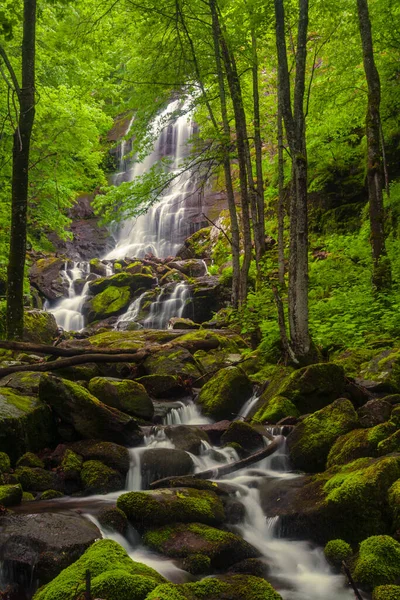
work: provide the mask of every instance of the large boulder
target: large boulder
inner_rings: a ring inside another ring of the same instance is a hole
[[[33,491],[37,492],[44,491],[51,489],[60,489],[62,483],[57,479],[57,474],[39,467],[28,467],[20,466],[15,471],[14,475],[16,479],[21,485],[24,491],[32,492]]]
[[[352,565],[351,572],[355,582],[365,589],[371,590],[378,586],[396,584],[400,584],[400,543],[387,535],[369,537],[361,542],[358,553]]]
[[[238,367],[228,367],[219,371],[204,385],[199,394],[198,401],[202,406],[205,413],[216,419],[231,419],[238,414],[241,408],[251,395],[252,391],[252,385],[250,381],[243,371]]]
[[[133,293],[137,292],[139,290],[145,291],[147,289],[151,288],[156,281],[151,274],[139,273],[121,272],[109,277],[100,278],[93,281],[89,284],[89,290],[91,294],[96,295],[102,292],[111,286],[120,287],[129,287]]]
[[[106,405],[89,393],[89,391],[75,383],[46,374],[41,379],[39,389],[39,396],[41,400],[51,406],[59,418],[65,423],[73,427],[78,435],[87,439],[101,439],[107,441],[117,442],[128,445],[135,445],[141,442],[142,436],[137,422],[131,417],[117,410]]]
[[[94,524],[85,518],[74,513],[45,513],[41,514],[31,514],[7,515],[1,519],[0,559],[7,570],[8,568],[21,577],[30,580],[32,569],[35,568],[35,576],[42,585],[51,580],[72,563],[101,536],[100,532]]]
[[[89,323],[99,320],[107,319],[107,318],[121,314],[128,307],[131,298],[131,294],[129,286],[120,287],[114,286],[109,286],[102,292],[86,301],[83,307],[83,313]]]
[[[154,412],[154,408],[151,400],[144,386],[139,383],[134,381],[105,377],[96,377],[89,382],[89,391],[105,404],[133,416],[148,420],[152,419]]]
[[[196,278],[204,276],[207,274],[207,267],[204,261],[200,259],[190,259],[184,260],[173,261],[167,264],[172,269],[176,269],[180,271],[189,277]]]
[[[217,525],[223,523],[225,516],[224,510],[221,500],[217,495],[210,491],[187,488],[162,489],[152,491],[142,492],[129,492],[120,496],[116,505],[125,513],[132,524],[141,529],[147,529],[151,527],[177,522],[197,522],[212,525]]]
[[[82,457],[86,461],[99,461],[125,475],[129,469],[129,453],[126,447],[117,444],[112,442],[92,440],[83,440],[73,443],[70,446],[73,452]]]
[[[395,430],[395,426],[389,422],[369,429],[355,429],[337,438],[337,439],[330,449],[327,461],[327,468],[348,463],[363,457],[374,457],[378,456],[378,445],[389,436]]]
[[[201,373],[198,364],[189,351],[183,348],[176,347],[176,349],[160,351],[149,356],[144,362],[144,367],[147,375],[177,376],[184,380],[195,380],[201,378]]]
[[[83,487],[86,493],[91,494],[105,494],[123,489],[125,481],[121,474],[117,471],[105,465],[101,462],[96,460],[90,460],[83,463],[80,475]]]
[[[329,405],[302,420],[287,437],[287,441],[290,458],[295,468],[309,472],[323,471],[331,447],[338,437],[357,427],[358,423],[358,418],[352,403],[346,399],[338,399]]]
[[[146,532],[143,538],[144,542],[154,550],[172,558],[184,558],[193,554],[205,554],[211,559],[211,566],[218,569],[224,569],[242,560],[259,556],[259,552],[240,537],[230,532],[223,531],[200,523],[181,524],[169,525]]]
[[[137,379],[138,383],[142,384],[150,395],[155,398],[167,398],[181,396],[187,392],[184,383],[175,375],[166,375],[154,374],[143,376]]]
[[[0,485],[0,506],[8,507],[20,504],[22,498],[23,492],[22,488],[20,484],[11,484],[9,485]]]
[[[76,600],[77,594],[82,597],[86,587],[85,578],[88,569],[91,574],[91,589],[93,598],[101,598],[105,600],[145,600],[146,596],[159,584],[166,580],[153,569],[144,564],[132,561],[125,550],[116,541],[105,539],[96,542],[75,562],[65,569],[52,581],[47,585],[39,589],[34,596],[34,600]]]
[[[244,451],[251,454],[264,447],[264,437],[253,427],[247,423],[239,421],[234,421],[229,427],[226,432],[222,434],[221,441],[222,444],[239,444]]]
[[[389,419],[393,408],[391,404],[382,399],[374,399],[369,401],[360,408],[358,409],[359,421],[361,427],[370,428],[385,422]]]
[[[53,301],[68,295],[68,282],[62,277],[61,272],[65,266],[65,262],[63,259],[54,257],[41,258],[33,264],[29,271],[29,278],[31,285],[37,289],[44,297],[51,301]]]
[[[193,470],[193,462],[189,454],[182,450],[166,448],[149,448],[144,450],[141,457],[141,470],[143,487],[146,489],[152,482],[166,477],[181,476],[190,474]]]
[[[392,393],[396,393],[400,392],[400,350],[396,348],[384,350],[369,361],[363,368],[360,373],[363,382],[365,382],[372,388],[371,384],[374,383],[373,389],[376,391]]]
[[[51,411],[48,406],[37,398],[30,396],[24,396],[11,388],[4,387],[0,389],[0,451],[6,452],[14,462],[21,455],[28,450],[33,452],[52,444],[55,439],[55,429]]]
[[[197,427],[185,425],[178,425],[176,426],[169,426],[164,428],[165,435],[170,439],[176,448],[196,455],[200,454],[203,446],[202,442],[210,442],[207,433],[201,429]]]
[[[48,312],[34,309],[36,310],[30,310],[24,311],[24,324],[23,337],[24,341],[41,344],[51,344],[57,335],[58,333],[58,327],[54,315]]]
[[[218,276],[213,276],[207,275],[196,279],[196,283],[190,284],[191,302],[186,306],[182,316],[191,319],[198,324],[210,320],[214,314],[226,305],[230,298],[230,291],[221,284]]]

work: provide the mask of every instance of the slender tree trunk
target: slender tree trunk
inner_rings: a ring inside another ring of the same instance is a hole
[[[303,106],[305,85],[306,51],[308,20],[308,0],[299,0],[299,17],[296,59],[296,69],[293,110],[291,104],[290,83],[285,36],[285,20],[283,0],[275,0],[276,30],[276,39],[278,59],[278,86],[279,104],[281,109],[292,160],[292,194],[290,210],[290,247],[288,305],[290,337],[290,343],[293,354],[299,362],[307,359],[311,350],[311,343],[308,324],[308,246],[307,165],[304,110]]]
[[[233,307],[238,308],[241,285],[240,260],[240,235],[231,170],[230,154],[231,134],[227,109],[223,69],[222,68],[219,43],[219,27],[217,14],[214,0],[210,0],[210,7],[212,18],[212,25],[214,49],[217,71],[223,128],[224,137],[223,144],[223,162],[228,204],[231,226],[231,243],[233,272],[232,287],[232,303]]]
[[[285,268],[284,245],[284,218],[285,214],[284,199],[284,167],[283,144],[283,132],[282,115],[279,100],[278,102],[277,128],[278,130],[278,208],[277,212],[278,222],[278,276],[279,284],[283,287],[285,283]]]
[[[384,215],[382,189],[383,185],[382,154],[380,144],[380,103],[381,97],[380,80],[374,59],[371,25],[367,0],[357,0],[360,33],[362,46],[364,67],[368,88],[368,103],[366,119],[367,154],[367,180],[369,200],[369,207],[371,230],[371,239],[373,263],[373,283],[378,290],[391,285],[391,269],[389,260],[386,255],[384,225]]]
[[[12,193],[11,226],[7,287],[7,305],[6,326],[8,339],[22,339],[23,335],[24,304],[23,293],[26,252],[27,220],[30,142],[35,112],[35,42],[36,20],[36,0],[24,0],[24,11],[22,53],[22,83],[19,100],[20,107],[18,125],[14,133],[13,148]]]

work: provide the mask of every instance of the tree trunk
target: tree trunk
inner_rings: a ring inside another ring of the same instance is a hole
[[[278,208],[277,212],[278,226],[278,278],[280,286],[283,287],[285,283],[284,231],[284,217],[285,213],[284,200],[284,167],[283,144],[283,132],[282,115],[279,100],[278,102],[278,113],[277,117],[278,135]]]
[[[11,227],[7,283],[7,302],[6,325],[8,339],[23,339],[24,302],[23,293],[26,250],[29,165],[30,142],[35,113],[35,43],[36,21],[36,0],[24,0],[23,34],[22,49],[22,84],[19,97],[19,116],[17,129],[14,133],[13,146]]]
[[[366,119],[367,154],[367,178],[371,232],[371,239],[373,263],[373,283],[378,290],[390,286],[391,282],[391,269],[389,260],[386,254],[385,242],[383,198],[382,193],[383,183],[382,154],[380,144],[380,103],[381,97],[380,80],[374,59],[371,25],[367,0],[357,0],[360,33],[363,53],[363,60],[368,89],[368,103]]]

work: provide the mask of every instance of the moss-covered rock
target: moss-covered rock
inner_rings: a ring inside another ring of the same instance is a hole
[[[0,390],[0,450],[8,454],[13,461],[28,450],[34,452],[53,443],[55,436],[54,422],[49,407],[38,399],[30,396],[24,396],[12,389],[3,386]]]
[[[247,423],[239,421],[233,421],[230,425],[226,432],[221,436],[221,442],[223,445],[228,444],[239,444],[244,449],[246,453],[253,453],[263,448],[264,444],[263,436],[253,427]]]
[[[83,459],[82,457],[71,450],[72,449],[66,448],[65,452],[59,467],[59,470],[63,475],[66,480],[74,480],[79,479],[81,470],[82,469]]]
[[[373,536],[361,542],[359,550],[351,569],[354,580],[360,585],[368,589],[371,589],[377,586],[395,584],[400,583],[400,543],[389,536]]]
[[[0,475],[9,472],[11,465],[9,456],[4,452],[0,452]]]
[[[182,565],[184,570],[194,575],[206,574],[210,572],[211,565],[211,561],[210,557],[203,554],[198,553],[196,554],[190,555],[184,559]]]
[[[368,429],[355,429],[338,438],[333,445],[329,453],[327,461],[327,468],[348,463],[363,457],[374,457],[378,456],[378,450],[380,442],[385,439],[393,431],[394,427],[391,423],[387,423]]]
[[[97,460],[125,475],[129,468],[129,453],[126,447],[111,442],[107,442],[92,440],[83,440],[72,444],[71,445],[71,449],[79,455],[82,456],[85,461],[93,460]]]
[[[200,259],[209,258],[211,251],[212,244],[210,236],[211,227],[206,227],[199,230],[186,239],[183,246],[177,251],[177,257],[183,259],[198,258]]]
[[[224,531],[198,523],[190,523],[166,526],[146,532],[143,539],[146,545],[161,553],[173,558],[184,558],[195,553],[205,554],[210,557],[212,568],[224,568],[247,558],[253,558],[258,556],[258,551],[240,537],[232,533]]]
[[[189,351],[182,348],[175,348],[177,349],[161,351],[151,355],[144,361],[144,366],[147,375],[170,375],[177,376],[183,379],[193,380],[201,378],[201,373],[198,365]]]
[[[383,455],[388,454],[394,452],[400,452],[400,430],[398,430],[387,438],[378,443],[378,454]]]
[[[384,400],[380,399],[374,399],[369,401],[357,410],[359,416],[360,426],[363,427],[369,428],[385,422],[389,420],[392,410],[392,405]]]
[[[338,437],[355,428],[358,422],[357,415],[351,402],[346,399],[338,399],[331,404],[307,417],[290,433],[287,439],[290,457],[295,468],[310,472],[323,471],[331,447]]]
[[[177,317],[173,317],[169,320],[168,327],[174,330],[191,330],[198,329],[202,326],[187,318]]]
[[[268,582],[261,578],[250,575],[227,575],[217,578],[207,578],[199,582],[175,585],[173,584],[164,584],[159,586],[152,591],[147,598],[147,600],[282,600],[282,598],[273,588]]]
[[[23,337],[24,341],[35,343],[51,344],[57,335],[58,333],[58,327],[54,315],[48,312],[35,309],[35,310],[24,311],[24,326]]]
[[[44,468],[44,464],[42,460],[37,456],[31,452],[27,452],[19,458],[16,464],[17,467],[23,466],[28,467],[33,467]]]
[[[0,505],[7,507],[14,506],[20,504],[22,499],[23,491],[21,485],[17,484],[15,485],[0,485]]]
[[[171,427],[166,427],[164,430],[165,434],[173,443],[176,448],[197,455],[199,455],[202,449],[202,441],[210,442],[207,433],[201,429],[192,426],[184,425],[176,425]]]
[[[80,474],[83,487],[86,492],[92,494],[105,494],[123,489],[124,485],[124,480],[120,473],[96,460],[91,460],[83,463],[81,472]]]
[[[92,580],[92,592],[96,597],[100,597],[106,600],[144,600],[152,589],[165,580],[153,569],[143,564],[132,561],[124,549],[114,541],[106,539],[94,543],[78,560],[63,571],[51,582],[37,591],[33,600],[75,600],[77,594],[84,592],[86,570],[90,569]]]
[[[369,362],[377,352],[376,350],[365,348],[351,348],[340,352],[333,356],[331,360],[336,364],[344,368],[346,375],[350,377],[358,377],[363,366]]]
[[[372,600],[400,600],[400,586],[394,585],[385,585],[383,586],[377,586],[373,591]]]
[[[138,383],[144,386],[148,393],[155,398],[167,398],[185,395],[186,389],[182,380],[175,375],[162,375],[154,374],[152,375],[143,376],[137,379]]]
[[[151,400],[144,386],[135,381],[118,379],[106,377],[96,377],[90,381],[89,386],[90,392],[105,404],[128,414],[144,419],[151,420],[154,413],[154,408]]]
[[[341,567],[343,561],[347,561],[353,556],[353,551],[350,545],[345,541],[341,539],[334,539],[336,540],[331,540],[325,545],[324,552],[325,556],[329,563],[336,567]]]
[[[137,422],[131,417],[111,407],[107,406],[92,395],[84,388],[72,382],[49,375],[43,375],[40,382],[39,391],[39,397],[50,405],[59,418],[65,423],[71,425],[78,434],[84,438],[94,439],[98,438],[109,441],[121,442],[131,446],[139,443],[142,437]]]
[[[15,476],[18,482],[21,484],[24,491],[43,491],[55,488],[57,488],[59,484],[55,473],[47,471],[42,468],[20,466],[15,471]]]
[[[154,481],[161,479],[165,477],[182,476],[190,474],[193,470],[193,462],[191,457],[185,451],[176,449],[154,448],[147,448],[143,453],[141,457],[141,463],[142,483],[145,489]]]
[[[198,401],[202,406],[205,413],[216,419],[222,419],[226,418],[231,419],[239,413],[240,409],[252,394],[252,385],[250,381],[243,371],[237,367],[229,367],[219,371],[203,386],[198,397]]]
[[[89,285],[90,293],[96,295],[101,293],[111,287],[127,287],[133,292],[140,290],[150,289],[155,282],[155,280],[151,274],[143,273],[120,272],[109,277],[105,277],[92,281]]]
[[[65,495],[60,491],[50,489],[45,491],[40,495],[40,499],[43,500],[49,500],[62,497]]]
[[[33,264],[29,272],[29,278],[32,285],[39,290],[44,297],[52,301],[67,295],[68,283],[61,277],[61,270],[65,268],[65,263],[63,259],[52,256],[40,259]]]
[[[30,502],[35,500],[35,497],[32,493],[28,492],[23,492],[22,497],[22,502]]]
[[[253,421],[264,423],[272,423],[274,424],[286,417],[296,417],[300,416],[300,412],[292,402],[283,396],[277,395],[265,401],[253,417]],[[262,401],[262,396],[260,399],[260,404]]]
[[[400,529],[400,479],[398,479],[390,488],[388,492],[388,499],[390,514],[391,514],[393,527],[391,528],[395,531]]]
[[[124,512],[120,509],[116,507],[112,507],[110,508],[106,508],[101,511],[98,516],[99,523],[105,528],[111,531],[115,531],[123,535],[126,531],[128,527],[128,521],[127,517]]]
[[[83,309],[83,313],[87,317],[88,323],[91,323],[98,320],[106,319],[112,316],[116,316],[122,313],[128,307],[131,296],[130,288],[128,286],[122,287],[110,286],[94,297],[85,302]]]
[[[384,350],[378,354],[370,361],[364,366],[359,375],[365,380],[375,382],[377,389],[391,393],[396,393],[400,392],[400,350],[397,348],[394,349]]]
[[[196,522],[214,525],[222,523],[225,516],[223,505],[219,497],[213,492],[188,488],[175,488],[171,489],[161,489],[145,492],[129,492],[119,497],[117,505],[127,516],[132,523],[141,528],[178,522]]]
[[[100,276],[101,277],[102,277],[106,276],[107,272],[107,268],[106,264],[102,262],[99,258],[94,258],[90,260],[89,264],[90,268],[90,272]]]

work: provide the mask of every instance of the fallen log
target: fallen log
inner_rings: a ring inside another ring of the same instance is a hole
[[[200,472],[187,476],[188,478],[205,479],[219,479],[226,475],[251,465],[274,453],[283,443],[285,439],[284,436],[277,436],[268,446],[250,456],[235,462],[225,464],[219,467]],[[156,488],[163,487],[164,484],[177,477],[166,477],[150,483],[150,488]]]

